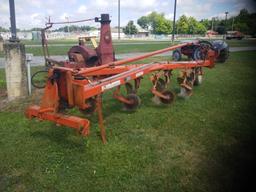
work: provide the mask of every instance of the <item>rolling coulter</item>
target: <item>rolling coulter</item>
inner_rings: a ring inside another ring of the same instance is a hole
[[[84,118],[65,115],[60,112],[64,108],[68,109],[76,107],[83,113],[88,113],[97,112],[102,141],[106,143],[106,132],[103,124],[102,105],[102,94],[109,90],[113,90],[113,97],[123,104],[127,110],[136,110],[140,103],[140,99],[137,93],[143,76],[151,74],[150,79],[152,86],[150,90],[158,102],[165,104],[170,104],[174,101],[175,95],[172,91],[167,90],[167,86],[171,81],[172,71],[176,69],[180,69],[182,74],[178,77],[178,81],[181,88],[180,96],[188,97],[192,94],[193,86],[202,83],[203,67],[213,68],[218,52],[210,47],[202,48],[200,53],[204,55],[204,59],[185,61],[164,61],[145,64],[130,64],[133,62],[145,59],[152,56],[182,48],[195,45],[195,43],[185,43],[169,47],[142,55],[130,58],[119,60],[115,59],[110,28],[109,14],[102,14],[100,18],[95,18],[95,21],[101,23],[101,32],[99,45],[94,49],[81,44],[73,47],[68,51],[69,61],[56,61],[50,58],[45,38],[44,31],[42,40],[46,61],[49,67],[48,72],[48,76],[40,106],[31,106],[27,108],[26,115],[29,119],[36,118],[51,121],[57,124],[69,127],[75,129],[84,136],[89,135],[90,120]],[[126,88],[127,95],[121,94],[120,89],[122,86]],[[47,29],[54,24],[49,22]]]

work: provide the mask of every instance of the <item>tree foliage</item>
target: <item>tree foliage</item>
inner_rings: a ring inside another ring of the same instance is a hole
[[[183,15],[178,19],[176,27],[177,33],[182,34],[204,34],[207,30],[207,29],[203,23],[199,22],[193,17],[188,17],[184,15]]]
[[[208,30],[212,29],[220,34],[225,34],[226,31],[237,30],[247,34],[256,36],[256,13],[249,13],[247,9],[242,9],[238,15],[233,17],[229,17],[226,22],[225,18],[221,19],[216,17],[211,19],[203,19],[198,21],[193,17],[187,17],[186,15],[182,15],[176,22],[176,33],[181,34],[204,34]],[[137,24],[144,29],[149,30],[154,34],[168,34],[172,33],[172,21],[166,19],[162,13],[153,12],[148,15],[140,17],[137,21]]]
[[[149,26],[149,18],[147,16],[143,16],[141,17],[137,20],[137,24],[141,27],[146,30],[148,30]]]
[[[235,30],[245,33],[243,34],[256,35],[256,13],[249,13],[247,9],[242,9],[238,15],[237,16],[229,17],[227,20],[227,21],[224,19],[213,18],[212,20],[201,20],[200,23],[201,23],[205,26],[207,30],[210,30],[212,27],[212,23],[213,25],[213,30],[217,31],[219,34],[223,34],[227,31]]]
[[[166,19],[164,14],[162,13],[153,12],[149,14],[150,15],[140,17],[137,21],[137,24],[144,29],[149,30],[154,34],[170,34],[172,31],[172,23],[170,20]]]
[[[128,35],[131,35],[139,33],[138,32],[138,30],[136,26],[135,26],[133,21],[129,21],[127,25],[123,28],[123,32]]]
[[[0,26],[0,32],[8,32],[9,30]]]
[[[95,27],[87,26],[69,25],[71,26],[67,26],[61,27],[53,31],[60,32],[70,32],[85,31],[89,31],[97,29]]]
[[[216,17],[211,19],[203,19],[198,21],[193,17],[187,17],[186,15],[182,15],[176,22],[176,33],[181,34],[204,34],[208,30],[212,29],[220,34],[224,34],[228,31],[234,30],[241,31],[242,33],[256,36],[256,13],[249,13],[247,9],[242,9],[238,15],[232,17],[228,17],[227,22],[224,17],[224,19],[220,19]],[[172,25],[172,21],[165,18],[165,15],[162,13],[153,12],[145,16],[140,17],[137,21],[137,24],[142,28],[149,31],[154,34],[170,34],[173,32]],[[52,31],[65,32],[88,31],[97,29],[95,27],[87,26],[83,26],[72,25],[68,26],[64,26]],[[127,25],[123,30],[125,34],[136,34],[138,31],[133,21],[129,21]],[[41,28],[32,28],[34,29],[22,30],[17,29],[17,31],[24,31],[28,32],[31,31],[37,31]],[[0,32],[8,32],[11,30],[0,26]]]

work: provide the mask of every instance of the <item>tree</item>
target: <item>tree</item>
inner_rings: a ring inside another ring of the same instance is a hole
[[[249,28],[247,23],[244,23],[240,22],[235,24],[234,25],[234,29],[238,31],[245,32],[246,33],[250,31],[250,28]]]
[[[199,25],[197,21],[194,17],[188,17],[187,21],[189,32],[188,30],[188,34],[195,34],[197,30],[198,25]]]
[[[212,24],[216,23],[215,22],[215,19],[212,19],[211,21],[207,19],[202,19],[199,23],[203,24],[206,29],[206,30],[210,30],[212,28]]]
[[[0,32],[8,32],[8,29],[4,28],[0,26]]]
[[[242,9],[237,17],[237,20],[241,22],[245,22],[248,21],[248,20],[250,16],[250,15],[247,9]]]
[[[184,15],[182,15],[177,22],[177,29],[178,33],[183,34],[205,34],[205,33],[207,30],[208,29],[204,26],[203,22],[199,22],[193,17],[188,17]],[[208,23],[207,21],[203,21],[206,23],[206,22]]]
[[[62,32],[66,32],[71,31],[69,32],[81,31],[85,31],[96,30],[96,28],[94,27],[88,26],[84,26],[70,25],[72,26],[67,26],[61,27],[53,31]]]
[[[137,27],[135,26],[133,21],[129,21],[127,25],[123,28],[123,32],[126,34],[133,35],[133,34],[137,34],[138,32]]]
[[[207,30],[207,28],[201,23],[197,22],[197,24],[195,28],[195,32],[194,30],[195,34],[205,34]]]
[[[166,19],[163,13],[161,13],[153,12],[146,16],[143,16],[137,20],[138,26],[139,24],[142,28],[147,30],[150,29],[153,34],[170,34],[172,30],[171,23],[171,21]]]
[[[153,30],[154,34],[170,34],[172,30],[172,28],[171,21],[158,17],[157,19],[156,17],[156,24],[155,22]]]
[[[183,15],[178,19],[177,24],[177,29],[178,33],[183,34],[187,34],[189,31],[188,19],[187,18],[185,15]]]
[[[225,34],[226,32],[225,22],[223,19],[218,25],[216,29],[216,31],[220,34]]]
[[[147,16],[143,16],[141,17],[137,20],[137,24],[142,28],[146,30],[148,30],[149,26],[149,20]]]

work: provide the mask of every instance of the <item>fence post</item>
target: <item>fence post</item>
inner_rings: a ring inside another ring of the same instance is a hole
[[[26,55],[27,72],[27,76],[28,86],[28,92],[30,96],[32,92],[31,79],[31,66],[30,62],[32,61],[33,55],[34,54],[29,53],[27,54]]]
[[[13,42],[8,41],[4,43],[5,61],[5,65],[6,79],[7,89],[8,99],[9,101],[28,96],[28,87],[26,67],[26,66],[25,45],[17,41]]]

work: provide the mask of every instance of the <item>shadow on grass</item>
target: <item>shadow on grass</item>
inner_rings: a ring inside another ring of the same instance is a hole
[[[212,148],[213,153],[208,153],[211,157],[205,161],[198,167],[200,174],[206,176],[202,178],[208,185],[207,191],[231,192],[238,191],[236,192],[245,191],[256,191],[255,184],[256,179],[255,175],[256,167],[255,163],[256,161],[256,152],[255,148],[256,144],[256,137],[255,133],[245,136],[241,133],[242,134],[234,136],[234,141],[228,144],[215,143],[215,147]],[[238,127],[230,125],[232,129],[236,129]]]
[[[72,149],[75,148],[85,149],[86,138],[81,136],[75,131],[70,129],[71,128],[63,127],[58,127],[53,124],[53,125],[46,129],[42,130],[37,130],[31,133],[31,136],[42,140],[50,140],[50,141],[55,143],[64,148],[68,148]],[[75,136],[77,138],[73,139],[71,138],[71,136]],[[81,141],[84,140],[84,142]]]
[[[255,187],[256,177],[256,128],[255,118],[256,112],[256,106],[253,97],[255,98],[256,94],[255,89],[247,89],[252,86],[254,81],[246,82],[245,87],[244,87],[236,91],[241,94],[241,96],[239,105],[242,106],[237,111],[230,113],[232,114],[228,119],[227,123],[224,126],[222,121],[216,121],[215,128],[221,128],[224,133],[223,138],[217,138],[210,141],[207,145],[212,147],[209,154],[211,157],[204,161],[198,169],[200,170],[200,174],[204,175],[209,188],[208,191],[221,191],[225,192],[232,191],[256,191],[256,185]],[[241,92],[242,89],[248,87],[245,89]]]
[[[216,158],[219,159],[221,166],[216,169],[209,170],[210,177],[215,178],[215,180],[210,181],[212,189],[215,189],[215,191],[239,191],[237,192],[244,191],[256,191],[255,184],[255,178],[256,180],[255,174],[256,168],[255,164],[256,160],[256,152],[255,148],[256,144],[256,137],[245,138],[240,140],[240,143],[234,144],[230,146],[222,147],[224,146],[220,146],[215,150],[219,151],[216,154]],[[229,173],[229,177],[227,177],[227,173]],[[216,188],[217,185],[220,188]]]

